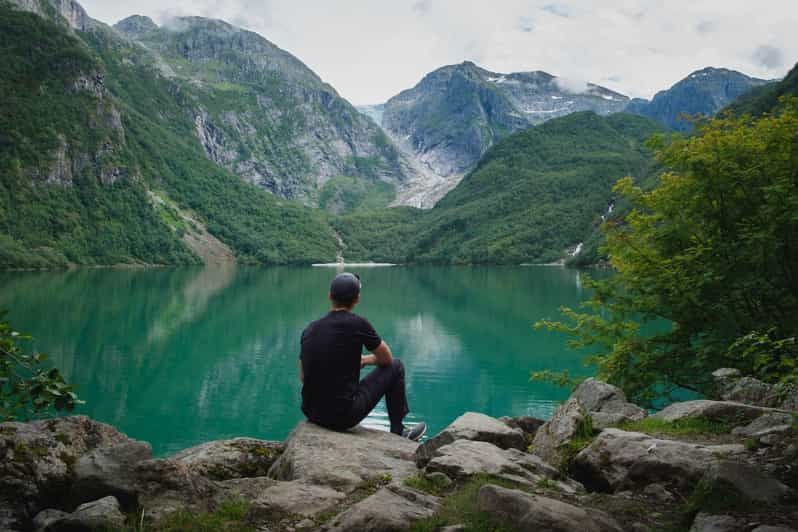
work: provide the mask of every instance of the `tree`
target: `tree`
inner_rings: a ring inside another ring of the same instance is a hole
[[[20,347],[20,343],[31,338],[13,330],[7,322],[0,320],[0,421],[8,421],[20,418],[25,419],[39,415],[50,409],[72,411],[76,405],[83,403],[74,392],[73,386],[67,384],[58,369],[45,367],[46,356],[39,353],[28,354]]]
[[[711,383],[711,370],[727,366],[767,381],[798,381],[796,338],[798,334],[798,99],[783,99],[781,111],[756,119],[726,115],[698,125],[698,135],[689,137],[655,137],[649,142],[666,171],[652,190],[644,191],[626,176],[614,188],[634,206],[626,218],[603,226],[607,239],[606,250],[617,274],[608,280],[589,283],[594,292],[581,311],[564,308],[565,322],[545,320],[535,325],[569,334],[573,347],[592,349],[589,361],[596,365],[600,376],[624,388],[635,400],[646,401],[680,387],[705,392]]]

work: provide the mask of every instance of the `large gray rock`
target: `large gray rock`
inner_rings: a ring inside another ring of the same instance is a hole
[[[4,526],[11,528],[19,528],[22,521],[29,521],[42,509],[55,507],[66,495],[73,478],[75,466],[80,457],[97,448],[107,447],[131,441],[128,437],[111,426],[94,421],[84,416],[66,417],[25,423],[17,422],[0,423],[0,499],[6,499],[0,505],[8,507],[0,512],[3,516]]]
[[[566,456],[565,448],[573,439],[580,436],[589,427],[588,414],[575,397],[572,397],[557,409],[551,419],[538,429],[532,444],[532,449],[534,453],[555,466],[561,466]]]
[[[284,514],[299,515],[306,517],[312,516],[329,509],[339,503],[345,498],[344,494],[328,487],[313,485],[301,480],[278,482],[267,488],[255,499],[250,502],[250,508],[247,515],[247,521],[255,523],[265,520],[270,520],[276,514],[280,515]]]
[[[614,492],[639,489],[653,483],[661,484],[670,490],[686,495],[702,477],[710,466],[724,457],[746,454],[743,445],[720,445],[708,446],[671,440],[657,439],[645,434],[607,428],[598,437],[575,457],[572,466],[573,475],[590,489]]]
[[[593,378],[588,378],[579,385],[572,395],[589,414],[592,418],[595,427],[602,428],[624,422],[635,421],[642,419],[648,415],[646,411],[638,406],[628,402],[624,393],[620,388]]]
[[[171,513],[181,511],[203,512],[210,509],[210,503],[218,492],[220,488],[216,483],[193,471],[181,463],[165,459],[155,459],[142,462],[136,465],[137,490],[140,504],[148,520],[157,521]]]
[[[201,444],[182,451],[168,458],[180,463],[189,469],[213,480],[226,480],[236,478],[241,478],[265,476],[269,469],[279,456],[283,449],[282,442],[262,440],[242,437],[228,440],[213,441]]]
[[[423,467],[433,455],[436,449],[460,439],[487,442],[491,443],[503,449],[513,448],[521,450],[525,450],[527,446],[524,432],[520,429],[511,427],[499,420],[483,414],[472,412],[467,412],[459,417],[436,436],[419,446],[416,452],[416,462],[419,467]]]
[[[285,450],[269,471],[269,476],[279,480],[302,480],[348,492],[353,490],[365,481],[387,475],[398,482],[417,473],[413,455],[419,444],[387,432],[364,428],[359,426],[347,431],[339,432],[326,429],[308,422],[301,422],[287,438]]]
[[[67,512],[55,509],[45,509],[36,515],[33,520],[33,528],[35,532],[43,532],[49,530],[51,526],[71,515]]]
[[[766,474],[760,469],[746,463],[726,460],[721,460],[711,464],[705,473],[701,481],[703,489],[707,490],[708,497],[719,498],[734,494],[738,499],[751,503],[760,503],[766,505],[776,505],[785,501],[791,493],[790,488],[778,480]]]
[[[438,498],[398,485],[390,485],[379,490],[374,494],[354,505],[336,517],[330,526],[329,532],[389,532],[409,530],[414,522],[432,516],[440,507]]]
[[[518,490],[508,489],[489,484],[480,488],[478,495],[478,505],[479,509],[497,516],[502,520],[511,524],[518,531],[580,532],[621,532],[621,528],[612,518],[600,511],[581,508],[558,500],[531,494]]]
[[[498,419],[512,428],[516,428],[521,430],[529,437],[534,437],[537,431],[545,422],[545,420],[529,416],[522,416],[512,417],[504,416]]]
[[[697,417],[703,417],[715,421],[731,423],[740,423],[749,422],[763,414],[784,412],[780,410],[729,401],[695,400],[683,402],[673,403],[651,417],[669,421],[674,421]]]
[[[793,417],[791,414],[775,412],[762,415],[755,419],[747,425],[734,428],[731,433],[736,436],[745,437],[759,438],[768,434],[777,433],[782,433],[791,430],[793,421]]]
[[[504,450],[486,442],[463,440],[457,440],[450,444],[439,448],[425,468],[428,473],[438,472],[443,473],[451,478],[462,479],[479,474],[486,474],[533,486],[544,479],[552,480],[561,491],[573,493],[581,487],[576,483],[563,478],[559,471],[536,456],[513,449]]]
[[[80,505],[75,511],[60,519],[54,520],[44,529],[48,532],[60,532],[93,531],[103,532],[111,530],[123,530],[125,526],[125,517],[120,510],[119,504],[115,497],[108,496],[101,499]]]
[[[135,468],[138,463],[152,458],[151,446],[145,442],[132,440],[110,446],[97,448],[80,457],[74,467],[74,480],[70,493],[70,498],[73,504],[86,502],[110,495],[115,496],[124,507],[134,507],[137,503],[137,485]]]
[[[696,515],[689,532],[742,532],[743,528],[743,524],[737,519],[728,515],[716,515],[704,513],[700,513]]]
[[[750,532],[796,532],[795,528],[785,526],[763,525],[759,525]]]
[[[250,478],[238,478],[215,482],[215,491],[213,495],[214,504],[217,505],[230,500],[240,500],[251,501],[256,499],[267,489],[281,482],[267,477],[252,477]]]

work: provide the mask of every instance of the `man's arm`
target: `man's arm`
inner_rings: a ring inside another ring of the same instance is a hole
[[[393,360],[392,353],[389,347],[385,341],[382,341],[376,348],[372,350],[372,354],[362,357],[361,363],[361,367],[367,365],[376,365],[382,367],[386,367],[391,365]]]

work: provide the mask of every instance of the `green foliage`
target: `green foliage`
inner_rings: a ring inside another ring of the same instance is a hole
[[[673,435],[710,435],[729,434],[733,426],[731,424],[699,416],[672,421],[668,421],[661,419],[652,417],[648,417],[638,421],[624,423],[619,426],[621,429],[632,432],[641,432],[656,435],[660,434]]]
[[[76,405],[83,403],[78,399],[73,387],[67,383],[57,368],[48,367],[45,363],[47,359],[46,355],[39,353],[27,354],[20,345],[21,342],[31,340],[29,336],[23,335],[13,330],[7,322],[0,320],[0,421],[7,421],[20,418],[27,419],[44,413],[52,409],[59,411],[72,411]]]
[[[358,177],[346,176],[339,176],[329,179],[322,188],[319,195],[319,207],[334,214],[350,213],[356,211],[370,211],[386,207],[395,198],[395,190],[393,186],[381,181],[368,181]]]
[[[437,496],[441,496],[450,491],[453,486],[452,482],[441,482],[440,480],[430,479],[425,476],[421,473],[418,473],[405,479],[404,484],[414,489]]]
[[[606,224],[607,251],[618,274],[609,279],[585,284],[592,289],[592,298],[584,303],[583,312],[563,308],[566,321],[541,321],[538,326],[568,334],[572,347],[589,349],[600,377],[622,387],[635,401],[644,402],[680,387],[705,392],[711,384],[711,371],[719,367],[734,367],[769,382],[795,379],[795,368],[798,302],[798,188],[794,170],[798,168],[798,101],[785,99],[783,111],[755,120],[725,116],[700,125],[697,137],[654,140],[660,163],[668,169],[652,191],[644,191],[628,177],[620,180],[614,189],[634,206],[624,220]],[[670,326],[649,328],[640,325],[665,323]]]
[[[249,508],[249,504],[243,501],[231,500],[220,504],[216,511],[208,513],[200,513],[185,511],[173,512],[153,527],[142,527],[139,531],[150,530],[157,532],[182,532],[186,531],[207,532],[215,532],[219,531],[230,532],[248,532],[256,530],[245,522],[245,517]]]

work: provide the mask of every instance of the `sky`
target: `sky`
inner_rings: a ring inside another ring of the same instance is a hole
[[[220,19],[256,32],[299,58],[353,104],[377,104],[416,84],[427,73],[442,66],[468,60],[497,73],[542,70],[577,84],[590,81],[633,97],[649,98],[696,70],[707,66],[724,67],[767,79],[783,77],[798,60],[798,0],[449,0],[139,0],[130,3],[107,0],[79,0],[92,17],[111,24],[132,14],[147,15],[160,24],[175,16],[196,15]]]

